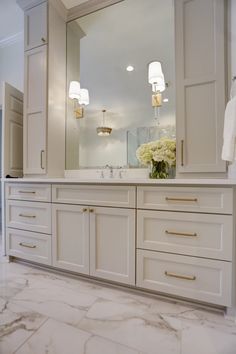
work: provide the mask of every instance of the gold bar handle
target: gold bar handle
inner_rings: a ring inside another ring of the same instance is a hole
[[[184,166],[184,140],[181,140],[181,166]]]
[[[36,215],[31,215],[23,214],[19,214],[20,217],[29,218],[36,218]]]
[[[177,278],[180,279],[189,280],[193,281],[196,280],[196,276],[191,276],[178,274],[166,271],[165,270],[165,275],[171,277]]]
[[[40,163],[41,169],[43,169],[44,171],[45,167],[43,165],[43,155],[45,151],[43,150],[41,150],[40,155]]]
[[[33,248],[31,249],[38,247],[35,245],[33,245],[20,242],[19,245],[23,247],[29,248]]]
[[[196,198],[180,198],[170,197],[166,197],[165,200],[168,201],[179,201],[183,202],[181,201],[190,202],[196,202],[199,200]]]
[[[165,230],[165,233],[170,235],[174,235],[188,237],[197,237],[197,233],[189,233],[181,232],[173,231]]]
[[[21,190],[17,193],[24,194],[34,194],[37,192],[33,191],[21,191]]]

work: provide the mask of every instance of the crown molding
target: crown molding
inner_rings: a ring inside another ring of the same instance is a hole
[[[67,16],[67,22],[69,22],[78,18],[89,14],[96,11],[115,4],[123,1],[125,0],[89,0],[77,6],[68,9]]]
[[[18,32],[20,33],[17,33],[11,36],[7,37],[4,38],[0,40],[0,48],[2,48],[12,45],[21,41],[23,41],[24,36],[23,32]]]
[[[42,3],[48,1],[46,0],[16,0],[16,2],[21,9],[25,11]]]

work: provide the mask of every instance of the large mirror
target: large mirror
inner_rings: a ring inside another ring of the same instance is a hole
[[[173,0],[125,0],[116,4],[80,18],[67,24],[67,90],[66,157],[66,169],[72,170],[81,168],[104,167],[104,165],[138,167],[138,162],[135,155],[137,147],[141,144],[158,138],[163,135],[175,136],[175,84],[174,9]],[[152,106],[153,87],[150,83],[150,68],[149,64],[156,61],[160,62],[165,84],[161,96],[162,101],[161,106],[156,107]],[[76,94],[78,87],[72,81],[79,82],[82,95],[77,99]]]

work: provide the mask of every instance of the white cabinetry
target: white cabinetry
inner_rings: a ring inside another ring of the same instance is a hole
[[[232,306],[232,269],[233,261],[235,256],[233,230],[233,188],[214,188],[168,187],[138,187],[137,203],[137,286],[153,290],[216,304],[228,306]]]
[[[64,175],[65,163],[65,101],[66,79],[66,10],[60,0],[56,1],[28,0],[18,0],[17,2],[25,12],[25,86],[24,123],[23,127],[24,135],[24,175],[40,175],[44,174],[51,177],[59,177]]]
[[[81,273],[89,274],[96,277],[127,284],[135,284],[135,210],[127,208],[119,208],[120,203],[129,206],[135,204],[135,187],[105,186],[71,186],[55,185],[52,192],[53,200],[53,265],[57,267]],[[82,203],[91,200],[97,207],[86,206]],[[99,207],[100,204],[114,207]],[[59,200],[67,204],[58,204]],[[79,205],[69,205],[75,203]]]
[[[25,52],[25,81],[24,116],[24,173],[29,174],[45,174],[46,172],[45,164],[46,142],[46,128],[47,120],[46,116],[47,108],[47,46],[45,45]]]
[[[176,54],[176,114],[177,136],[177,173],[205,173],[226,172],[226,163],[221,160],[221,152],[223,137],[223,124],[225,105],[226,79],[226,59],[225,61],[226,45],[224,36],[225,30],[225,1],[213,0],[200,1],[198,0],[179,0],[175,2],[175,32]]]
[[[47,2],[44,2],[32,8],[31,8],[25,12],[25,50],[27,50],[43,45],[47,43]]]

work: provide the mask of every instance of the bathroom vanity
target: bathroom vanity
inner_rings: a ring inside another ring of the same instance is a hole
[[[45,179],[17,180],[6,182],[6,211],[7,255],[49,266],[54,268],[152,291],[231,308],[235,303],[235,184],[227,180],[170,180],[164,181],[136,180],[98,180],[83,180],[67,179]]]

